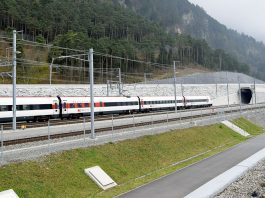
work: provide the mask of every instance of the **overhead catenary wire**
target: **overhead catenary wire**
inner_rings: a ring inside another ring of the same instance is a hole
[[[68,79],[71,78],[83,78],[84,82],[87,77],[87,73],[89,72],[88,60],[86,57],[88,55],[87,50],[74,49],[51,45],[53,44],[44,44],[32,41],[20,39],[17,39],[22,46],[43,47],[47,48],[48,50],[52,49],[56,49],[63,50],[61,54],[65,54],[57,57],[52,58],[58,60],[65,62],[63,59],[66,59],[66,63],[67,65],[62,64],[52,63],[44,61],[29,60],[28,58],[18,58],[19,67],[23,67],[23,71],[24,70],[31,66],[38,67],[50,67],[49,70],[56,70],[57,74],[63,76]],[[142,64],[143,68],[148,67],[152,67],[157,68],[161,70],[171,70],[172,66],[167,64],[163,64],[147,61],[134,59],[125,57],[121,57],[110,54],[98,52],[94,52],[95,57],[101,57],[101,59],[97,58],[97,62],[95,62],[95,74],[99,74],[98,77],[104,82],[108,80],[108,79],[117,78],[117,73],[119,69],[123,68],[132,67],[132,62]],[[127,72],[127,68],[125,73],[124,71],[120,74],[124,80],[129,79],[134,79],[138,77],[137,79],[141,81],[140,79],[145,78],[138,75],[140,74],[138,73]],[[67,59],[73,59],[78,60],[73,62],[71,61],[69,66]],[[0,36],[0,39],[11,39],[13,38],[3,37]],[[75,71],[78,71],[80,76],[75,76]],[[68,73],[63,70],[69,70],[74,72]],[[118,59],[121,63],[116,63]],[[149,70],[148,68],[148,73],[153,73]],[[9,43],[9,41],[1,41],[4,42]],[[23,74],[27,75],[27,71]],[[82,61],[82,63],[78,62],[77,61]],[[76,52],[78,54],[72,54]],[[27,70],[30,72],[33,70]],[[51,80],[55,82],[55,79]],[[43,78],[39,80],[44,80]],[[28,77],[24,77],[25,79]]]
[[[95,51],[94,54],[95,56],[99,56],[111,58],[127,61],[139,63],[145,64],[150,66],[161,67],[159,68],[164,68],[169,69],[167,68],[172,67],[171,65],[167,64],[154,63],[154,62],[140,60],[128,58],[116,56],[114,55],[103,53]],[[24,45],[39,47],[41,46],[42,47],[59,49],[72,51],[86,53],[84,52],[88,52],[86,50],[82,50],[70,48],[63,47],[57,46],[55,46],[51,44],[44,44],[32,41],[22,39],[18,39],[16,40],[24,42],[19,44]],[[12,40],[12,38],[5,37],[1,37],[0,35],[0,38],[3,38]],[[83,60],[86,61],[87,63],[87,60]],[[69,57],[71,56],[70,54]],[[67,54],[66,56],[68,56]],[[25,43],[26,42],[28,43]]]

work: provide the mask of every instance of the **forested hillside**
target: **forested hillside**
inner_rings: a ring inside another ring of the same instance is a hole
[[[265,69],[265,47],[263,43],[255,41],[252,37],[239,33],[233,30],[228,29],[210,16],[201,8],[190,3],[186,0],[116,0],[116,3],[120,4],[135,11],[137,13],[152,21],[156,22],[168,32],[175,33],[181,33],[190,35],[195,38],[200,39],[205,39],[210,46],[211,47],[217,49],[222,49],[234,56],[239,60],[248,64],[251,65],[251,71],[260,78],[264,79]]]
[[[154,10],[147,10],[148,14],[153,21],[147,19],[139,14],[147,9],[141,5],[146,5],[147,0],[136,1],[100,0],[10,0],[8,1],[0,1],[0,30],[7,32],[13,29],[23,30],[25,38],[39,42],[45,42],[64,47],[88,50],[87,49],[93,47],[95,51],[133,59],[137,59],[149,62],[158,62],[162,64],[172,64],[173,60],[179,60],[182,65],[198,64],[210,69],[216,70],[220,70],[220,58],[222,61],[222,70],[239,71],[249,73],[249,67],[229,54],[224,51],[219,49],[215,50],[209,47],[205,40],[198,40],[184,34],[168,33],[163,27],[180,22],[178,17],[171,17],[171,22],[163,23],[167,19],[159,18]],[[64,55],[64,51],[52,50],[48,53],[50,59],[55,56]],[[131,70],[136,69],[141,72],[141,66],[136,63],[131,63]],[[175,1],[169,0],[168,7],[175,5]],[[185,13],[187,8],[183,7],[178,7],[178,9]],[[128,7],[140,10],[138,14]],[[168,12],[166,6],[164,12]],[[157,0],[156,3],[161,2]],[[156,4],[151,5],[156,6]]]

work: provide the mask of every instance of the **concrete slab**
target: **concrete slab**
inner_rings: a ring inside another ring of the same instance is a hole
[[[250,136],[250,134],[237,126],[231,122],[227,120],[220,122],[225,125],[229,128],[236,132],[245,137]]]
[[[99,166],[94,166],[96,167],[89,168],[84,170],[87,175],[100,187],[104,190],[111,188],[117,185],[117,183],[113,181],[113,179],[102,170]]]
[[[13,189],[9,189],[11,190],[8,190],[0,192],[0,198],[19,198],[17,194],[15,193]]]

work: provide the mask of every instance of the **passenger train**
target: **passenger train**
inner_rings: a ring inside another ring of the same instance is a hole
[[[90,114],[90,97],[64,97],[59,96],[55,97],[16,97],[16,115],[18,121],[38,121],[56,118],[78,118],[82,116]],[[137,96],[135,97],[94,97],[94,104],[95,108],[94,110],[96,115],[111,114],[136,113],[137,112],[148,112],[158,110],[166,109],[170,110],[175,108],[175,96],[159,97],[141,97]],[[209,96],[182,96],[177,98],[177,109],[183,109],[204,107],[208,107],[212,106],[212,102]],[[8,122],[12,122],[12,97],[0,97],[0,123]]]

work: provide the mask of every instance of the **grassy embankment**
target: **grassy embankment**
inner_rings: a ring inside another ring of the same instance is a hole
[[[45,157],[37,160],[12,164],[0,168],[0,191],[12,188],[17,192],[20,197],[46,197],[110,197],[114,196],[148,182],[210,156],[227,149],[247,139],[242,137],[221,124],[216,125],[179,130],[154,136],[147,136],[133,140],[129,140],[117,143],[111,143],[104,145],[90,148],[73,150]],[[100,165],[119,185],[113,189],[103,192],[84,174],[84,168]],[[174,166],[170,166],[171,164],[191,157],[202,153],[203,154]],[[147,176],[136,179],[135,178],[148,174]]]
[[[239,118],[232,121],[232,122],[239,127],[250,134],[251,135],[258,135],[262,133],[264,133],[264,132],[263,128],[258,126],[254,124],[248,120],[242,117]]]

